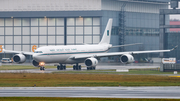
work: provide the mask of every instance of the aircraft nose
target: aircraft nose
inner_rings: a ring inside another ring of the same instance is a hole
[[[33,54],[33,59],[37,61],[40,60],[38,58],[38,54]]]

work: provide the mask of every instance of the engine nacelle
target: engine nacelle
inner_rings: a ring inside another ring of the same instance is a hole
[[[15,54],[13,57],[13,61],[16,63],[24,63],[26,61],[26,57],[22,54]]]
[[[94,67],[98,64],[98,60],[95,58],[87,58],[85,61],[85,65],[88,67]]]
[[[39,62],[35,61],[34,59],[32,62],[32,63],[34,67],[38,67],[39,66]]]
[[[125,54],[120,57],[120,61],[123,63],[130,63],[134,62],[134,57],[132,55],[128,54]]]

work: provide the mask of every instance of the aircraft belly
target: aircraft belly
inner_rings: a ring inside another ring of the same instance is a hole
[[[51,57],[50,57],[47,55],[42,55],[44,56],[39,56],[33,59],[36,60],[38,62],[43,62],[47,63],[51,62]]]
[[[68,59],[70,57],[67,55],[45,55],[43,56],[39,56],[37,61],[39,62],[52,63],[61,63]]]
[[[50,59],[51,63],[62,63],[69,58],[69,55],[54,55],[49,57],[51,57],[51,61]]]
[[[76,59],[78,60],[70,59],[66,59],[68,60],[64,61],[64,64],[70,64],[83,63],[84,61],[84,59]]]

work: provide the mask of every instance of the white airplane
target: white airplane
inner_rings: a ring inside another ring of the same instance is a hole
[[[32,64],[35,66],[40,67],[40,70],[44,70],[44,67],[45,63],[57,63],[61,64],[57,66],[57,69],[60,70],[65,70],[66,68],[66,66],[62,64],[77,64],[73,66],[74,71],[75,70],[81,70],[81,65],[78,65],[78,63],[85,63],[86,67],[87,65],[87,70],[94,70],[96,66],[98,63],[98,59],[102,57],[115,56],[120,56],[120,61],[123,63],[129,63],[134,62],[134,57],[131,55],[136,54],[145,53],[164,52],[169,52],[175,49],[176,47],[172,49],[166,50],[159,50],[143,51],[139,51],[121,52],[117,52],[107,53],[109,49],[117,47],[127,46],[134,45],[134,44],[121,45],[117,46],[112,46],[110,43],[111,32],[112,22],[114,20],[110,19],[109,20],[105,30],[102,38],[99,44],[89,45],[70,45],[50,46],[44,46],[37,49],[34,53],[32,52],[15,51],[7,50],[3,49],[4,52],[13,53],[18,53],[13,56],[13,61],[17,63],[24,63],[26,59],[26,56],[24,55],[32,55],[33,57],[33,59]]]

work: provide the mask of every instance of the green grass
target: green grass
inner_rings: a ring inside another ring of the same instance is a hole
[[[176,77],[170,77],[163,74],[173,74],[173,72],[161,72],[157,70],[159,69],[130,69],[129,72],[117,72],[114,70],[92,70],[72,71],[57,71],[51,74],[51,73],[46,74],[26,73],[25,72],[19,73],[0,73],[0,87],[31,87],[35,84],[40,87],[56,87],[67,86],[65,87],[72,86],[119,86],[120,83],[122,87],[123,86],[180,86],[180,78]],[[2,70],[19,69],[39,69],[37,68],[32,66],[12,65],[13,66],[7,65],[5,65],[0,67]],[[48,66],[45,68],[57,68],[54,66]],[[71,66],[68,67],[71,68]]]
[[[142,99],[138,98],[67,98],[51,97],[0,97],[0,101],[179,101],[179,99],[144,99],[140,98]]]
[[[163,76],[147,75],[125,75],[105,74],[66,74],[68,73],[60,74],[59,73],[53,74],[47,73],[43,74],[27,73],[0,73],[0,87],[30,87],[34,86],[35,83],[37,87],[67,87],[84,86],[82,87],[91,86],[119,86],[119,84],[122,86],[180,86],[180,78],[176,77]]]
[[[76,73],[74,74],[78,73],[76,74],[82,73],[87,74],[85,73],[92,74],[140,74],[144,75],[151,74],[175,74],[172,72],[160,72],[159,69],[153,69],[155,68],[151,69],[129,69],[129,72],[115,72],[117,71],[113,69],[107,70],[89,70],[75,71],[56,71],[52,73]],[[179,71],[178,74],[180,74]]]
[[[19,70],[32,69],[38,69],[38,68],[33,66],[27,65],[2,65],[1,67],[0,65],[0,70]]]

